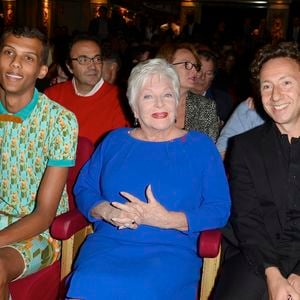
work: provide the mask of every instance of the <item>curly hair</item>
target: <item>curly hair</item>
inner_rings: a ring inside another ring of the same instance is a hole
[[[250,67],[251,73],[253,78],[256,83],[258,83],[260,78],[260,72],[264,64],[271,59],[275,58],[284,57],[290,58],[296,60],[300,67],[300,52],[297,43],[289,42],[281,42],[277,44],[268,44],[263,47],[259,50],[258,51]]]

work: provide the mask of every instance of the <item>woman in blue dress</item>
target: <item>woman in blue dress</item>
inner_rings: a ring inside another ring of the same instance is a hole
[[[227,182],[221,158],[213,142],[207,135],[193,131],[187,132],[176,127],[176,113],[179,96],[179,81],[176,71],[164,59],[153,59],[137,65],[132,71],[128,83],[127,96],[135,117],[141,126],[135,129],[123,128],[111,132],[98,147],[90,160],[81,172],[74,190],[79,209],[94,225],[94,233],[88,236],[82,247],[74,266],[74,270],[70,278],[67,296],[72,299],[81,299],[94,300],[98,299],[155,300],[175,299],[182,300],[196,299],[202,261],[197,255],[197,238],[201,231],[221,227],[227,222],[230,209],[230,200]]]

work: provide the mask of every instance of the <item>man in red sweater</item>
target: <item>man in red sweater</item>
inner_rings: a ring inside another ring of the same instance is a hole
[[[88,35],[79,35],[73,40],[70,46],[68,66],[73,75],[73,79],[53,86],[45,90],[45,94],[50,98],[56,101],[68,109],[75,113],[79,124],[79,135],[87,137],[94,143],[98,141],[109,131],[113,129],[126,126],[128,123],[122,109],[120,101],[119,91],[117,87],[104,81],[102,77],[102,65],[101,48],[96,38]]]

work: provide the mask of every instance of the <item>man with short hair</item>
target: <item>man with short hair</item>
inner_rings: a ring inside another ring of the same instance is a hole
[[[77,140],[77,123],[75,115],[36,90],[35,85],[37,78],[43,78],[48,70],[47,66],[48,46],[45,36],[36,29],[24,28],[9,29],[4,32],[0,41],[0,83],[1,87],[0,114],[0,260],[0,300],[8,299],[8,283],[20,277],[24,277],[54,263],[59,258],[60,250],[60,242],[51,238],[49,231],[49,227],[55,216],[68,210],[68,201],[65,186],[69,167],[74,165]]]
[[[117,82],[118,76],[117,76],[121,66],[121,62],[120,58],[118,54],[114,52],[109,52],[111,53],[105,53],[103,56],[103,66],[102,71],[103,79],[107,82],[113,84],[114,84]]]
[[[218,115],[223,124],[227,121],[232,111],[233,106],[233,102],[231,97],[228,93],[217,88],[213,87],[213,82],[217,68],[217,57],[212,51],[208,50],[199,50],[198,53],[201,64],[201,69],[198,73],[195,82],[195,89],[192,91],[195,93],[206,97],[215,101]]]
[[[89,138],[93,143],[97,143],[107,132],[113,129],[126,126],[127,122],[120,103],[119,89],[115,86],[103,80],[102,75],[102,69],[103,65],[101,49],[97,39],[88,35],[78,35],[72,42],[70,46],[68,65],[69,70],[73,75],[73,79],[50,87],[45,92],[48,97],[55,100],[65,107],[74,112],[78,120],[79,126],[79,135]]]
[[[101,42],[109,36],[111,29],[111,22],[109,17],[108,16],[109,11],[107,7],[103,5],[102,5],[98,8],[97,12],[97,16],[93,19],[91,20],[89,25],[88,32],[93,35],[98,37]]]
[[[221,269],[220,281],[216,289],[215,300],[234,300],[243,299],[248,300],[267,299],[278,300],[291,299],[295,300],[300,299],[300,52],[296,44],[283,42],[277,45],[270,44],[259,50],[251,68],[253,76],[259,83],[262,102],[264,109],[271,119],[264,124],[249,131],[233,138],[233,147],[229,161],[229,176],[232,199],[232,212],[230,224],[224,231],[224,235],[227,246],[225,253],[225,262]]]

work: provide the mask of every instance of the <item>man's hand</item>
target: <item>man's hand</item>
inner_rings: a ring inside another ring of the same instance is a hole
[[[293,273],[289,275],[288,279],[287,279],[289,283],[296,291],[296,292],[300,294],[300,276],[296,274]]]
[[[269,299],[272,300],[300,300],[300,295],[296,290],[289,282],[286,278],[283,277],[281,273],[277,267],[268,267],[265,272],[267,279],[267,283],[269,295]]]

